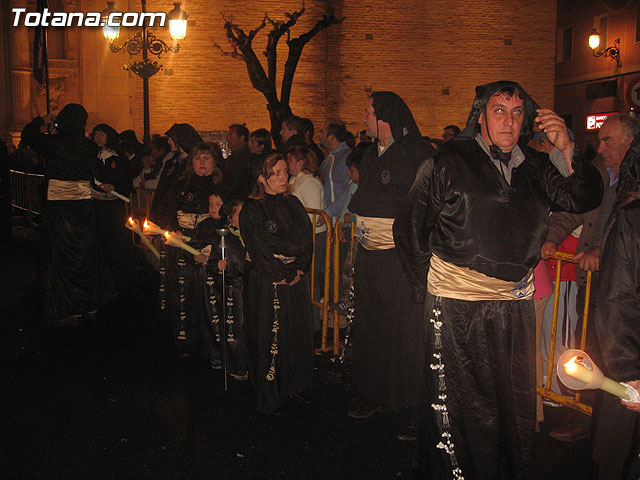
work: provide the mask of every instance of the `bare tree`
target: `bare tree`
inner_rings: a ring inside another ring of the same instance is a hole
[[[271,123],[271,132],[277,147],[281,146],[279,134],[283,119],[291,113],[290,102],[291,90],[296,69],[304,47],[315,35],[333,25],[342,23],[344,17],[339,19],[335,17],[333,9],[329,9],[315,25],[307,32],[295,38],[291,38],[291,29],[305,12],[305,5],[303,0],[301,10],[291,13],[285,13],[286,20],[273,20],[265,13],[263,20],[256,28],[247,33],[230,19],[224,18],[224,30],[232,49],[229,53],[216,43],[215,45],[224,55],[245,61],[251,85],[263,94],[266,99]],[[288,48],[288,55],[285,63],[279,98],[276,85],[277,59],[277,44],[285,34]],[[266,48],[263,53],[267,61],[266,72],[262,63],[254,51],[252,43],[256,35],[268,25],[270,29],[268,35]]]

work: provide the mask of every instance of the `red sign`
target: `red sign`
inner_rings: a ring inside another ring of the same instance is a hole
[[[630,82],[627,88],[627,100],[632,108],[640,108],[640,76]]]
[[[595,131],[599,130],[606,119],[617,112],[610,112],[608,113],[590,114],[586,116],[586,131]]]

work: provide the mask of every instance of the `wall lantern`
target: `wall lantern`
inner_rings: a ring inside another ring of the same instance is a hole
[[[588,39],[589,46],[592,50],[594,57],[604,56],[616,61],[618,69],[621,67],[620,54],[620,38],[618,38],[614,41],[614,45],[606,48],[598,53],[597,50],[600,44],[600,36],[595,28],[594,28],[589,36],[589,41]]]

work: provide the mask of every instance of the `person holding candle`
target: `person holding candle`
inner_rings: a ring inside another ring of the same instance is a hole
[[[304,207],[297,198],[289,193],[287,163],[282,155],[273,153],[267,157],[253,192],[242,208],[239,219],[242,235],[251,264],[247,267],[246,320],[249,361],[249,375],[257,394],[257,411],[270,414],[277,413],[287,397],[306,403],[302,393],[312,387],[313,360],[313,335],[309,286],[306,276],[312,259],[313,237],[313,228]]]
[[[539,108],[530,96],[515,82],[504,81],[478,86],[465,130],[441,147],[436,155],[422,165],[394,226],[394,237],[418,299],[425,298],[426,357],[423,380],[416,478],[524,479],[528,474],[536,420],[535,357],[535,321],[533,303],[533,269],[539,261],[550,209],[582,212],[595,208],[602,198],[602,182],[595,168],[580,161],[563,120],[551,110]],[[549,156],[526,146],[536,122],[556,147]]]
[[[219,364],[219,351],[215,342],[215,337],[206,321],[204,306],[205,267],[203,263],[196,261],[193,254],[182,249],[165,244],[161,253],[161,276],[160,299],[161,316],[166,319],[172,330],[172,335],[177,341],[178,353],[182,355],[199,355],[207,358],[211,365],[217,368]],[[157,222],[160,227],[174,233],[169,235],[185,235],[191,239],[186,244],[197,250],[209,243],[209,239],[198,233],[198,228],[202,222],[211,217],[209,210],[209,200],[212,193],[222,196],[220,184],[221,174],[217,165],[220,160],[217,151],[209,144],[201,143],[194,146],[184,172],[157,207]]]
[[[118,134],[113,128],[106,124],[99,124],[93,129],[91,137],[100,150],[94,161],[94,176],[91,193],[94,203],[96,221],[98,244],[105,261],[105,268],[100,274],[106,275],[105,269],[109,272],[118,291],[122,295],[130,293],[133,285],[135,270],[135,254],[131,236],[124,225],[128,217],[125,202],[116,196],[114,191],[129,198],[131,182],[131,171],[127,159],[118,153]]]
[[[616,200],[602,240],[599,263],[600,277],[598,288],[598,300],[593,320],[603,362],[601,366],[604,375],[616,381],[626,382],[636,389],[640,387],[640,135],[636,135],[629,147],[620,166]],[[612,395],[601,394],[601,404],[594,411],[593,461],[597,466],[599,479],[640,479],[640,414],[640,404],[623,402]]]

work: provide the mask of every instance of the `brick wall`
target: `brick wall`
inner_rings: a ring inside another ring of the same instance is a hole
[[[388,0],[381,2],[334,0],[306,0],[306,12],[293,30],[294,36],[305,32],[317,21],[328,6],[333,6],[339,16],[346,16],[345,22],[319,34],[306,46],[298,67],[292,94],[292,108],[296,114],[310,118],[319,126],[326,117],[340,117],[353,131],[360,130],[366,96],[372,90],[394,90],[407,101],[424,135],[440,137],[443,126],[450,123],[464,125],[476,84],[507,78],[520,82],[541,105],[553,105],[556,0],[491,0],[472,2],[441,0]],[[250,85],[244,61],[222,56],[213,46],[215,41],[228,50],[228,44],[224,35],[222,14],[230,16],[247,31],[258,26],[266,10],[275,19],[284,19],[283,14],[300,8],[302,0],[183,0],[182,7],[196,24],[190,26],[178,54],[166,53],[160,59],[165,69],[150,79],[151,133],[165,132],[174,122],[189,122],[200,130],[225,130],[230,123],[245,122],[250,130],[269,126],[266,99]],[[127,55],[110,53],[99,31],[83,28],[80,34],[80,92],[68,92],[66,100],[84,102],[90,113],[90,124],[105,120],[119,130],[133,127],[142,137],[142,80],[119,67],[129,59]],[[73,10],[100,10],[106,6],[102,0],[73,0]],[[169,11],[172,7],[170,0],[147,0],[147,11]],[[140,0],[118,0],[115,7],[122,11],[140,10]],[[266,41],[266,29],[255,38],[255,49],[260,57]],[[281,74],[287,51],[286,43],[281,40],[279,70]],[[167,30],[153,30],[159,37],[171,41]],[[131,35],[123,30],[119,42]]]

